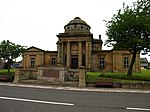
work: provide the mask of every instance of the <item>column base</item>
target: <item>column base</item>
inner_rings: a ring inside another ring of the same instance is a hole
[[[57,66],[61,67],[60,66],[62,67],[64,65],[61,63],[57,63]]]
[[[79,86],[77,87],[81,88],[85,88],[86,86],[86,84],[79,84]]]

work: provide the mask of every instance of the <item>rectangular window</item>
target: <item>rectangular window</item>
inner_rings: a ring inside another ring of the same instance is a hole
[[[67,55],[65,55],[64,62],[65,67],[67,64]]]
[[[31,58],[31,66],[35,66],[35,58]]]
[[[85,66],[85,55],[82,55],[82,66]]]
[[[124,67],[127,67],[125,68],[129,67],[129,58],[128,57],[124,57]]]
[[[104,68],[105,66],[105,62],[104,58],[100,58],[100,62],[99,60],[100,64],[99,62],[101,68]]]
[[[51,58],[51,65],[54,65],[52,66],[56,65],[56,59],[55,58]]]

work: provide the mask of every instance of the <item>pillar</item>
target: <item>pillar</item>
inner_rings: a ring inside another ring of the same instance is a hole
[[[23,63],[22,61],[23,65],[24,70],[26,67],[26,55],[23,55]]]
[[[79,42],[79,46],[78,57],[78,67],[82,66],[82,42]]]
[[[86,82],[85,78],[86,74],[86,68],[82,66],[80,66],[79,69],[79,87],[82,88],[86,87]]]
[[[31,62],[30,57],[29,55],[26,55],[26,60],[24,61],[28,62],[26,64],[26,68],[30,67],[31,66]]]
[[[86,67],[88,67],[89,59],[89,49],[88,42],[86,42],[86,54],[85,52],[86,56],[85,54],[86,60]]]
[[[64,57],[64,51],[63,53],[64,49],[64,45],[62,41],[61,48],[61,62],[62,66],[64,61],[63,62],[64,58],[63,55]]]
[[[38,67],[38,74],[37,79],[40,80],[43,78],[43,67]]]
[[[60,51],[61,51],[60,47],[60,43],[58,41],[57,43],[57,52],[58,50],[57,59],[57,63],[59,66],[60,62]]]
[[[42,53],[41,58],[41,63],[43,66],[45,62],[44,61],[44,57]]]
[[[88,55],[89,57],[88,56],[89,60],[88,58],[89,62],[88,68],[92,67],[91,66],[91,55],[92,47],[92,43],[90,41],[88,46],[89,50],[88,48],[89,52],[88,50],[89,53]]]
[[[22,68],[16,68],[15,72],[14,79],[13,83],[19,83],[20,79],[20,75],[22,71]]]
[[[70,42],[67,42],[67,67],[71,68],[70,67],[70,57],[71,59],[70,50]]]

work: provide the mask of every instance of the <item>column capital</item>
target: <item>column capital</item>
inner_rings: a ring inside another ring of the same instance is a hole
[[[56,43],[58,46],[59,41],[57,41]]]
[[[83,41],[77,41],[77,43],[83,43]]]
[[[56,44],[63,44],[65,42],[63,41],[57,41]]]
[[[66,41],[66,43],[72,43],[70,41]]]
[[[63,44],[63,41],[59,41],[59,44]]]

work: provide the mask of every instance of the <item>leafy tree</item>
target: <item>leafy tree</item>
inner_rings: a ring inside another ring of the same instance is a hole
[[[1,59],[7,62],[8,70],[9,73],[12,62],[13,64],[13,59],[15,59],[20,56],[21,56],[21,55],[24,51],[26,47],[24,46],[19,45],[11,42],[8,40],[3,40],[0,44],[0,59]]]
[[[133,66],[135,62],[137,53],[139,53],[142,51],[146,53],[150,52],[150,0],[138,0],[138,1],[133,3],[133,6],[125,6],[125,4],[123,4],[123,8],[119,10],[117,14],[113,15],[112,19],[109,21],[107,21],[106,28],[107,26],[107,30],[106,33],[108,37],[108,38],[106,41],[105,45],[112,46],[116,49],[128,50],[132,55],[132,58],[129,67],[127,75],[131,77],[132,73]]]

